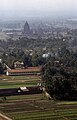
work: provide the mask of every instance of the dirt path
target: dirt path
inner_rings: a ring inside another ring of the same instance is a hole
[[[4,115],[0,113],[0,120],[13,120]]]

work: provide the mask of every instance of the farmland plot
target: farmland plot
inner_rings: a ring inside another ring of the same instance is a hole
[[[26,86],[36,86],[38,82],[42,81],[41,80],[40,76],[0,76],[0,89],[1,89],[5,88],[3,89],[8,88],[15,88],[20,87],[23,86],[21,87]]]
[[[75,102],[61,101],[63,102],[59,101],[47,100],[44,95],[45,94],[36,94],[34,95],[25,95],[15,96],[11,96],[7,97],[7,100],[5,100],[2,98],[0,98],[0,112],[5,115],[9,117],[13,120],[77,120],[77,104],[76,100]],[[0,76],[0,88],[12,88],[24,86],[34,86],[41,81],[41,78],[37,76]]]
[[[14,120],[77,120],[77,102],[64,102],[58,101],[48,100],[41,94],[37,94],[35,95],[31,95],[19,96],[15,96],[7,97],[7,100],[4,102],[0,102],[0,111],[6,115]]]

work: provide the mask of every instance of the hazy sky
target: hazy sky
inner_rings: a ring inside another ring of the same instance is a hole
[[[18,15],[19,16],[29,16],[27,17],[32,16],[36,17],[39,16],[45,16],[55,14],[63,14],[61,13],[65,14],[69,14],[71,15],[76,14],[77,10],[77,0],[0,0],[0,15],[1,17],[14,16]]]

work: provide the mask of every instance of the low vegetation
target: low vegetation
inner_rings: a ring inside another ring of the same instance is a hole
[[[0,111],[3,115],[4,114],[9,117],[13,120],[67,120],[65,119],[72,120],[76,120],[77,118],[77,102],[75,101],[70,101],[72,102],[66,101],[60,101],[48,100],[43,92],[42,94],[30,95],[12,96],[6,97],[6,101],[3,97],[0,97]],[[32,85],[32,82],[36,84],[39,82],[40,82],[41,78],[36,76],[0,76],[0,89],[1,87],[2,86],[2,88],[8,88],[8,84],[10,87],[16,87],[15,85],[18,84],[18,87],[23,85],[22,84],[22,82],[24,86],[28,85],[27,83],[26,85],[27,81],[29,84],[30,85]],[[1,86],[1,82],[3,82],[3,83]],[[14,82],[14,86],[13,85]],[[10,85],[9,84],[10,82]]]
[[[41,80],[40,76],[7,76],[3,75],[5,76],[0,76],[0,89],[3,88],[1,89],[10,88],[16,88],[24,86],[36,86],[38,82],[42,81]]]
[[[50,101],[46,99],[44,95],[40,94],[39,95],[35,94],[37,95],[33,95],[19,96],[15,96],[7,97],[7,100],[3,102],[2,103],[0,99],[0,112],[6,115],[14,120],[67,120],[65,119],[70,120],[76,120],[77,118],[77,104],[76,100],[75,102],[70,102],[64,101],[66,102],[56,101],[50,100]]]

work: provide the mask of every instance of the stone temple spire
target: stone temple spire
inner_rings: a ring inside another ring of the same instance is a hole
[[[25,34],[29,35],[30,33],[30,28],[28,23],[27,20],[24,26],[24,34]]]

